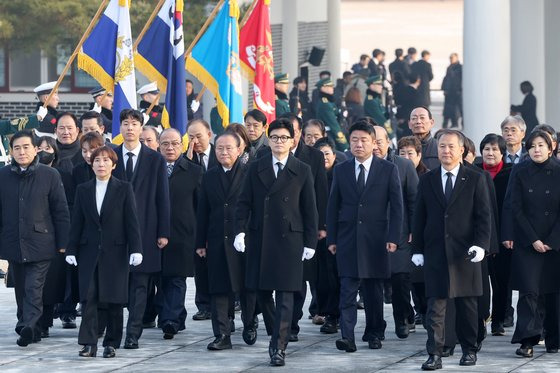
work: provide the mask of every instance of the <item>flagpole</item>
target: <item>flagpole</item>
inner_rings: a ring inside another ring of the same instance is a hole
[[[146,32],[161,8],[162,7],[165,0],[159,0],[159,1],[156,6],[149,18],[147,22],[135,41],[133,45],[133,52],[137,50],[138,45],[144,36]]]
[[[209,16],[208,18],[186,51],[184,55],[185,59],[187,59],[192,50],[198,41],[212,21],[216,15],[218,11],[224,2],[224,0],[220,0]]]
[[[239,24],[239,28],[242,28],[248,20],[250,16],[255,8],[258,1],[259,0],[254,0],[249,8],[244,15],[243,19],[241,21]]]
[[[48,96],[43,105],[44,108],[46,108],[51,97],[57,91],[69,68],[73,62],[83,44],[89,35],[94,26],[101,15],[104,8],[109,0],[103,0],[96,13],[88,26],[79,42],[74,51],[67,62],[65,67],[59,77],[54,87]]]
[[[147,110],[146,110],[145,114],[148,115],[149,115],[152,110],[156,104],[157,105],[159,102],[159,98],[160,100],[161,93],[158,93],[156,97]]]
[[[199,102],[206,90],[206,87],[204,86],[203,85],[195,100]]]

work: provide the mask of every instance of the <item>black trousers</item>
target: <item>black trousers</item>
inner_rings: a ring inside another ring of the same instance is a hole
[[[519,292],[519,297],[517,305],[517,321],[511,343],[514,344],[518,343],[533,346],[539,342],[543,329],[546,330],[545,337],[545,343],[548,348],[559,348],[560,320],[560,293],[552,293],[539,296],[533,293]]]
[[[303,281],[301,290],[293,293],[294,295],[293,316],[292,314],[291,333],[294,334],[299,334],[300,328],[298,324],[303,316],[303,308],[307,294],[307,282]]]
[[[148,286],[147,299],[146,304],[146,308],[143,317],[143,323],[149,323],[155,321],[157,316],[160,314],[162,306],[163,301],[161,291],[161,275],[155,275],[150,278]],[[158,319],[158,326],[162,321]]]
[[[285,350],[288,345],[294,306],[294,292],[275,291],[275,297],[276,307],[274,315],[274,321],[270,346],[271,349]]]
[[[162,325],[169,323],[171,323],[177,331],[185,328],[185,321],[187,316],[187,312],[185,306],[185,298],[187,289],[186,278],[178,276],[161,276],[159,291],[162,305],[160,310],[158,323]]]
[[[492,323],[503,323],[507,312],[511,306],[511,298],[512,292],[510,284],[511,260],[511,252],[500,252],[495,256],[488,259],[490,279],[491,279],[492,291]]]
[[[97,345],[99,328],[99,316],[98,312],[100,304],[99,300],[98,283],[98,271],[96,269],[88,291],[87,299],[82,305],[82,319],[79,330],[78,341],[79,345]],[[103,347],[110,346],[118,349],[121,345],[123,325],[123,307],[121,304],[107,303],[103,303],[103,309],[104,317],[106,317],[106,331],[103,343]]]
[[[356,299],[359,287],[361,287],[365,307],[366,325],[363,338],[365,340],[370,340],[375,337],[381,339],[384,335],[386,324],[383,318],[383,279],[364,279],[345,277],[341,277],[340,282],[341,286],[340,291],[340,325],[342,337],[351,341],[355,341],[354,329],[357,322],[357,308]]]
[[[411,290],[410,273],[396,273],[391,275],[392,299],[393,317],[395,322],[395,326],[401,326],[407,323],[410,324],[414,323],[414,311],[411,304]]]
[[[76,267],[72,266],[66,266],[66,287],[65,291],[64,302],[58,305],[58,311],[60,319],[64,321],[68,319],[75,319],[77,315],[77,311],[76,310],[79,291],[78,282],[78,272]]]
[[[430,297],[428,300],[426,319],[428,338],[426,345],[429,354],[441,356],[444,345],[448,345],[449,339],[446,335],[446,315],[449,302],[454,304],[456,313],[455,324],[456,335],[462,348],[463,353],[476,353],[477,347],[478,323],[478,314],[477,297],[462,297],[450,299],[442,298],[436,298]],[[455,346],[454,342],[451,346]]]
[[[427,299],[425,293],[425,282],[412,282],[412,296],[414,304],[414,309],[418,314],[425,315],[427,311]]]
[[[211,310],[209,290],[209,278],[207,262],[207,258],[202,258],[195,254],[194,260],[195,274],[194,278],[195,282],[195,305],[199,311],[210,312]]]
[[[251,325],[254,317],[257,313],[257,307],[262,312],[267,335],[271,336],[273,334],[275,319],[275,304],[272,295],[273,292],[268,290],[251,290],[247,289],[244,293],[240,294],[242,308],[242,319],[245,326]],[[245,311],[243,311],[244,307]]]
[[[316,255],[317,255],[318,267],[318,279],[316,288],[317,310],[317,314],[332,318],[339,318],[340,282],[337,269],[336,257],[327,250],[321,250],[318,248]]]
[[[212,294],[210,297],[211,301],[212,327],[214,336],[227,335],[227,336],[231,335],[230,322],[230,304],[234,297],[233,293],[229,294]]]
[[[128,309],[129,315],[126,330],[126,336],[135,339],[139,339],[142,334],[143,317],[145,312],[147,300],[148,289],[150,281],[153,277],[159,275],[156,273],[131,272],[130,275],[129,286]]]
[[[9,265],[15,281],[15,293],[18,312],[16,330],[20,330],[25,327],[29,327],[36,331],[38,322],[42,315],[43,309],[43,288],[45,283],[46,277],[51,260],[37,262],[25,263],[18,263],[10,261]]]

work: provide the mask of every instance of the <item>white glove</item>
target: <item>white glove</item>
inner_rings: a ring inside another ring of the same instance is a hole
[[[236,236],[234,240],[234,244],[233,244],[236,251],[240,252],[244,252],[245,250],[245,242],[244,237],[245,239],[245,233],[242,232],[237,235]]]
[[[310,248],[304,247],[302,258],[302,261],[307,260],[308,260],[312,259],[315,253],[315,250]]]
[[[43,106],[40,106],[36,114],[39,120],[41,121],[45,118],[48,113],[48,109]]]
[[[72,265],[77,266],[77,261],[75,256],[73,255],[69,255],[65,257],[65,261],[69,264]]]
[[[130,255],[130,257],[129,264],[133,266],[137,266],[141,264],[143,259],[143,258],[142,254],[138,253],[134,253]]]
[[[102,107],[96,103],[95,103],[93,107],[92,111],[94,111],[98,113],[101,113],[102,109]]]
[[[142,113],[143,117],[143,123],[144,125],[148,122],[150,118],[149,117],[146,113]]]
[[[197,112],[200,106],[200,102],[195,100],[194,99],[191,103],[191,108],[193,112]]]
[[[477,263],[483,260],[485,256],[485,250],[480,247],[476,246],[472,246],[468,251],[468,254],[475,253],[475,255],[471,260],[471,262],[476,263]]]
[[[419,266],[423,266],[424,264],[424,255],[422,254],[413,254],[411,260],[417,267]]]

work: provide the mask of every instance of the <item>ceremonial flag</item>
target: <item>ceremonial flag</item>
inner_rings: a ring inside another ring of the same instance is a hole
[[[164,128],[176,128],[183,136],[186,132],[187,119],[187,112],[185,78],[185,67],[182,14],[183,10],[183,0],[166,0],[155,19],[138,45],[134,58],[137,69],[152,81],[156,81],[158,88],[166,92],[165,104],[162,115],[162,124]]]
[[[275,118],[274,64],[273,60],[272,41],[270,23],[269,10],[270,0],[255,0],[256,4],[250,16],[242,27],[240,33],[240,60],[243,71],[251,82],[253,82],[253,99],[254,107],[260,110],[266,115],[268,124]]]
[[[238,21],[239,13],[239,8],[236,0],[226,0],[224,4],[213,22],[193,48],[191,56],[187,56],[186,69],[194,75],[209,90],[213,93],[217,101],[217,109],[224,127],[233,122],[243,123],[242,104],[242,86],[239,59]]]
[[[111,0],[99,21],[83,45],[78,55],[78,67],[85,71],[98,81],[100,85],[108,91],[113,92],[113,112],[116,120],[113,120],[112,131],[113,142],[119,144],[123,141],[120,131],[120,123],[118,119],[121,111],[130,108],[136,109],[136,86],[129,11],[131,0]]]

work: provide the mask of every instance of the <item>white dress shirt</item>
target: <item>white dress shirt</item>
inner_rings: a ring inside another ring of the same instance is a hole
[[[355,173],[356,181],[357,181],[359,176],[360,170],[360,164],[364,164],[364,178],[365,182],[367,182],[370,169],[373,158],[373,153],[371,156],[362,163],[360,163],[356,158],[355,161]]]
[[[441,175],[442,187],[445,194],[445,186],[447,181],[448,175],[447,177],[447,172],[451,172],[452,174],[452,187],[454,187],[456,181],[460,166],[460,164],[459,163],[456,167],[449,171],[445,170],[442,165],[441,170]]]
[[[126,148],[126,147],[123,143],[122,149],[124,165],[125,165],[125,170],[129,155],[126,153],[131,152],[134,154],[133,157],[133,172],[134,172],[138,159],[141,148],[141,143],[139,142],[136,148],[130,150]]]
[[[278,167],[277,163],[280,162],[282,165],[282,169],[284,169],[286,165],[288,157],[287,155],[283,160],[281,160],[277,159],[273,154],[272,159],[273,167],[275,175],[277,178],[278,171]]]
[[[102,180],[96,179],[96,205],[98,213],[99,214],[100,214],[102,205],[106,192],[109,180]]]
[[[505,163],[512,163],[510,157],[508,156],[512,155],[516,155],[515,161],[513,163],[515,164],[519,163],[522,155],[522,147],[520,147],[520,149],[514,154],[512,154],[507,151],[506,150]]]

